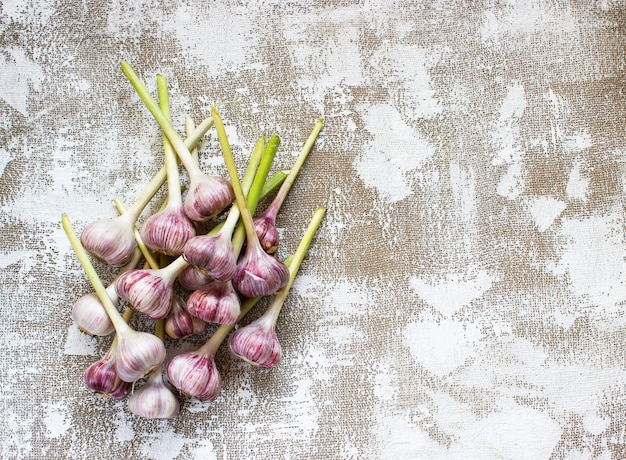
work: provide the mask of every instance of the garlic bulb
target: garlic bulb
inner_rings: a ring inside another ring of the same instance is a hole
[[[232,231],[223,231],[223,229],[215,234],[197,236],[189,240],[185,245],[183,256],[186,261],[211,277],[218,280],[226,280],[231,279],[235,271],[236,265],[236,261],[231,240],[232,235]]]
[[[187,267],[187,263],[180,257],[166,267],[159,269],[151,269],[131,270],[120,275],[115,282],[115,288],[120,298],[128,302],[137,310],[155,319],[162,319],[166,317],[170,310],[174,297],[173,284],[181,272]]]
[[[166,351],[163,342],[155,335],[144,332],[133,331],[130,327],[126,330],[117,333],[116,368],[117,373],[121,379],[127,382],[133,382],[143,377],[163,363],[165,359]]]
[[[281,359],[281,346],[278,340],[275,329],[275,318],[271,315],[265,315],[260,318],[245,326],[238,329],[229,337],[228,342],[229,349],[233,354],[254,365],[265,368],[271,368],[277,366]]]
[[[118,375],[116,371],[115,354],[115,347],[111,347],[108,353],[100,360],[90,365],[84,372],[84,381],[88,389],[92,392],[118,400],[124,399],[131,390],[131,383],[123,381]]]
[[[190,314],[207,322],[222,324],[234,324],[239,317],[241,310],[240,300],[232,285],[231,281],[214,281],[194,291],[187,300],[187,309]]]
[[[183,249],[186,243],[196,235],[196,229],[194,225],[187,217],[184,212],[181,203],[178,207],[169,200],[167,206],[163,210],[152,215],[145,220],[140,230],[140,234],[145,244],[153,251],[157,253],[175,256],[182,254]]]
[[[260,296],[267,296],[273,294],[286,285],[289,279],[289,270],[285,264],[273,256],[266,253],[260,246],[258,240],[254,240],[252,244],[249,243],[244,254],[238,263],[233,279],[233,283],[238,292],[242,295],[250,298]]]
[[[72,308],[72,318],[76,323],[81,331],[94,336],[105,336],[113,333],[115,329],[108,315],[102,305],[96,293],[90,293],[83,296],[76,301]],[[106,290],[115,305],[118,305],[118,297],[112,284]]]
[[[215,401],[221,390],[221,378],[214,359],[214,353],[203,353],[199,351],[182,353],[174,357],[167,365],[167,377],[170,383],[176,387],[183,394],[200,399],[202,401]]]
[[[206,322],[198,317],[192,315],[188,312],[182,299],[175,297],[170,311],[165,321],[165,325],[164,326],[166,334],[173,339],[178,339],[193,335],[198,334],[204,330],[206,326]]]
[[[128,263],[132,256],[136,245],[134,234],[135,216],[128,213],[126,213],[115,218],[98,220],[89,224],[83,229],[80,239],[83,246],[92,256],[101,262],[116,267],[120,267]]]
[[[165,384],[163,380],[160,368],[151,373],[146,383],[138,389],[133,391],[128,400],[128,408],[133,414],[150,419],[171,419],[178,415],[180,408],[179,402],[176,396]]]

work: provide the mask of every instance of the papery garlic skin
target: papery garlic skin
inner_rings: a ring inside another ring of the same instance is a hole
[[[225,179],[218,176],[209,176],[198,174],[193,176],[190,186],[184,200],[184,213],[192,220],[198,222],[204,222],[216,216],[230,204],[234,201],[234,193],[231,184]]]
[[[165,346],[159,338],[151,334],[128,329],[122,333],[118,332],[117,338],[116,363],[116,369],[117,373],[121,379],[127,382],[133,382],[146,375],[164,362],[166,354]]]
[[[187,309],[190,314],[203,320],[210,323],[225,324],[235,324],[237,321],[241,312],[241,302],[231,282],[229,281],[214,281],[192,292],[187,301]]]
[[[132,216],[125,214],[115,218],[98,220],[91,223],[86,226],[81,233],[80,240],[85,249],[96,259],[108,265],[116,267],[120,267],[128,263],[132,257],[136,244],[134,233],[134,221],[130,221]]]
[[[199,269],[192,265],[187,266],[180,274],[177,279],[181,286],[187,289],[192,291],[199,288],[212,281],[214,279],[206,273],[204,273]]]
[[[172,284],[174,283],[165,277],[161,276],[160,270],[142,269],[144,270],[130,270],[119,275],[114,284],[116,291],[120,298],[132,305],[136,310],[141,312],[154,319],[161,319],[165,318],[170,310],[174,296]]]
[[[114,332],[114,326],[104,308],[96,293],[91,293],[83,296],[76,301],[72,308],[72,318],[76,323],[81,331],[94,336],[106,336]],[[116,306],[119,301],[117,294],[112,285],[106,288],[107,293]]]
[[[281,346],[278,340],[275,330],[275,325],[272,319],[264,316],[241,328],[232,333],[228,341],[229,350],[235,355],[253,365],[265,368],[272,368],[278,365],[282,356]]]
[[[255,230],[261,246],[266,253],[271,254],[275,253],[278,249],[280,237],[274,219],[270,216],[263,215],[254,219],[253,223],[254,223]]]
[[[227,233],[219,232],[213,235],[203,235],[197,236],[189,240],[184,247],[183,256],[186,261],[215,279],[220,280],[226,280],[231,279],[234,274],[236,267],[236,261],[230,236]]]
[[[202,401],[214,401],[218,396],[221,390],[221,378],[214,359],[212,355],[207,356],[196,352],[188,352],[176,356],[167,364],[167,377],[170,383],[176,387],[180,392],[188,396],[194,397]]]
[[[172,304],[172,308],[165,320],[165,324],[164,326],[166,334],[173,339],[178,339],[193,335],[198,334],[204,330],[206,326],[206,322],[198,317],[192,315],[188,312],[184,303],[181,299],[175,298]]]
[[[114,354],[110,351],[105,357],[89,366],[84,373],[84,381],[88,389],[92,392],[118,400],[122,400],[127,396],[131,389],[131,383],[122,380],[118,375],[116,371],[116,366]]]
[[[251,298],[259,296],[267,296],[273,294],[286,285],[289,279],[289,269],[284,263],[263,251],[259,244],[252,247],[248,246],[244,255],[238,263],[233,279],[233,283],[238,292],[245,297]]]
[[[165,385],[160,371],[156,371],[151,373],[150,377],[146,383],[138,389],[134,390],[128,400],[128,408],[134,414],[149,419],[169,419],[174,418],[178,415],[180,408],[179,402],[175,394]]]
[[[155,252],[172,256],[176,256],[181,254],[187,241],[196,236],[196,229],[194,225],[185,214],[181,205],[177,207],[167,207],[162,211],[156,213],[146,219],[141,227],[140,234],[146,246]]]

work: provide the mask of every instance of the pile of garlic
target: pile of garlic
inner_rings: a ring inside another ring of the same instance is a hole
[[[258,140],[250,157],[246,172],[240,180],[222,121],[214,106],[211,116],[195,127],[189,118],[186,122],[187,139],[183,141],[171,123],[167,83],[164,77],[157,76],[159,103],[155,101],[128,63],[122,62],[122,70],[163,131],[165,165],[127,210],[116,200],[120,215],[115,218],[98,220],[86,226],[78,236],[66,213],[62,217],[62,225],[78,258],[95,290],[77,300],[72,309],[72,317],[82,331],[95,336],[114,336],[108,353],[84,372],[84,379],[88,390],[119,400],[128,398],[128,408],[134,414],[148,418],[174,418],[179,412],[179,401],[171,386],[181,394],[204,401],[214,401],[221,391],[221,380],[215,361],[216,350],[227,338],[229,351],[252,365],[268,368],[277,366],[281,358],[281,347],[276,335],[277,318],[302,262],[325,213],[325,207],[316,209],[295,253],[282,262],[275,255],[279,241],[276,216],[322,127],[322,121],[318,121],[292,168],[267,178],[280,142],[277,136]],[[214,124],[230,179],[205,174],[198,165],[196,144]],[[176,339],[203,332],[208,322],[220,324],[200,349],[176,355],[166,363],[165,336]],[[137,230],[137,222],[148,204],[166,181],[168,190],[167,200],[158,212],[146,218]],[[260,299],[273,296],[266,311],[256,320],[234,331],[236,325]],[[93,264],[92,259],[121,269],[113,284],[104,287]],[[134,330],[128,323],[136,311],[155,320],[155,333]],[[183,201],[180,185],[179,159],[187,172],[190,184]],[[278,189],[274,199],[262,214],[253,217],[258,202]],[[207,231],[200,231],[226,211],[227,217]],[[188,298],[182,299],[180,285]],[[144,268],[136,268],[143,259]]]

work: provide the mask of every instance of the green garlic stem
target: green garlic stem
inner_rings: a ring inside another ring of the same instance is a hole
[[[182,198],[180,186],[180,178],[176,156],[168,139],[167,136],[163,135],[163,144],[168,187],[168,197],[167,201],[169,206],[178,207],[182,206]],[[167,80],[161,75],[157,75],[157,85],[159,100],[159,104],[162,112],[171,123],[171,113]]]
[[[74,229],[67,214],[62,213],[62,226],[67,236],[70,243],[80,262],[98,297],[118,334],[130,330],[130,326],[126,323],[113,303],[108,295],[104,286],[91,262],[89,257]]]
[[[165,321],[164,319],[160,319],[155,322],[155,331],[154,335],[163,341],[165,340]],[[160,373],[160,368],[159,371]]]
[[[326,207],[317,208],[301,240],[296,251],[293,256],[293,259],[289,266],[290,276],[289,280],[286,286],[281,289],[276,295],[268,308],[267,314],[272,314],[275,322],[295,279],[297,273],[302,263],[314,236],[326,212]]]
[[[174,128],[172,124],[163,113],[145,86],[141,81],[130,65],[126,62],[122,62],[121,66],[124,74],[135,89],[140,98],[144,103],[155,119],[167,137],[187,171],[190,177],[201,173],[192,156],[188,148],[183,141]]]
[[[263,154],[263,162],[255,178],[247,198],[248,204],[253,203],[258,203],[264,185],[266,181],[272,164],[277,151],[280,144],[280,140],[278,136],[273,135],[270,138]],[[254,212],[252,208],[250,212]]]
[[[262,160],[247,197],[248,210],[253,214],[260,199],[262,191],[266,182],[267,177],[275,156],[279,143],[279,138],[273,135],[263,151]],[[236,258],[238,258],[246,238],[246,232],[243,222],[240,222],[236,229],[232,240],[233,250]]]
[[[127,307],[124,311],[123,316],[123,320],[127,323],[129,323],[133,317],[135,312],[135,309],[131,306],[127,306]]]
[[[300,153],[291,169],[289,174],[279,190],[269,209],[272,214],[275,217],[283,203],[307,157],[311,150],[323,126],[323,122],[320,118],[315,124],[314,128],[304,145]]]
[[[135,227],[133,231],[136,242],[141,252],[149,264],[151,268],[156,269],[160,268],[158,263],[147,246],[145,245],[137,228]],[[115,198],[113,200],[115,205],[117,209],[120,214],[124,214],[126,212],[123,205],[119,199]]]
[[[185,126],[186,136],[190,137],[190,133],[194,131],[195,127],[195,123],[191,117],[186,117],[185,122]],[[197,145],[190,149],[191,154],[197,166],[199,167],[199,158]]]
[[[242,220],[246,233],[248,244],[252,246],[259,243],[253,223],[252,216],[248,208],[232,153],[224,126],[220,117],[214,105],[211,110],[217,132],[225,163],[227,167],[235,196],[235,201],[240,211]]]
[[[282,170],[275,173],[267,180],[263,186],[259,199],[257,203],[264,199],[271,193],[281,186],[284,182],[288,176],[290,170]]]
[[[260,138],[256,143],[251,156],[241,184],[244,195],[247,195],[251,189],[258,169],[265,166],[262,161],[264,149],[264,138]],[[224,230],[231,236],[239,220],[240,214],[239,208],[237,204],[234,204],[231,208],[224,224]]]

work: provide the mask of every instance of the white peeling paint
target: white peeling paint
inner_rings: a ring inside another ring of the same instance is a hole
[[[409,285],[414,292],[423,300],[445,316],[449,317],[461,308],[471,303],[474,299],[478,298],[492,287],[493,283],[499,278],[485,271],[477,271],[476,273],[468,274],[447,274],[434,278],[424,276],[420,277],[412,276],[409,280]]]
[[[403,344],[408,347],[411,354],[415,361],[429,371],[438,376],[444,376],[463,364],[467,359],[473,355],[481,335],[479,328],[472,324],[464,324],[450,320],[443,320],[437,323],[431,320],[417,323],[410,323],[402,330]]]
[[[410,127],[405,122],[396,108],[388,104],[377,104],[372,106],[365,106],[358,108],[364,119],[366,129],[371,135],[372,140],[368,143],[364,150],[355,160],[353,165],[359,177],[367,187],[374,188],[382,199],[391,204],[409,197],[413,193],[412,186],[412,172],[425,163],[434,153],[434,147]],[[385,172],[385,180],[381,180],[381,171]]]
[[[44,77],[42,68],[27,56],[23,50],[16,48],[5,48],[0,55],[0,66],[3,70],[0,73],[0,97],[23,115],[29,117],[28,104],[28,96],[31,92],[28,86],[32,86],[34,90],[39,90]]]
[[[63,353],[66,355],[91,356],[97,356],[98,339],[80,331],[76,323],[72,323],[68,329]]]
[[[44,404],[45,415],[43,419],[48,433],[48,438],[56,438],[62,436],[70,429],[72,422],[69,411],[64,401],[62,400],[54,403],[48,403]]]
[[[590,296],[593,302],[606,307],[610,307],[626,300],[626,286],[623,281],[626,273],[626,262],[624,258],[623,214],[616,213],[603,216],[596,216],[578,219],[574,218],[564,218],[561,222],[561,232],[564,242],[564,249],[559,261],[552,269],[555,274],[568,276],[570,281],[568,285],[575,294]]]
[[[557,217],[567,208],[565,203],[552,197],[542,196],[529,200],[528,204],[530,213],[538,231],[543,232],[547,230],[554,222]]]
[[[586,201],[590,182],[589,178],[584,176],[584,174],[581,170],[582,166],[580,162],[575,163],[575,164],[570,172],[566,188],[566,193],[567,197],[573,200],[580,200],[584,202]]]

